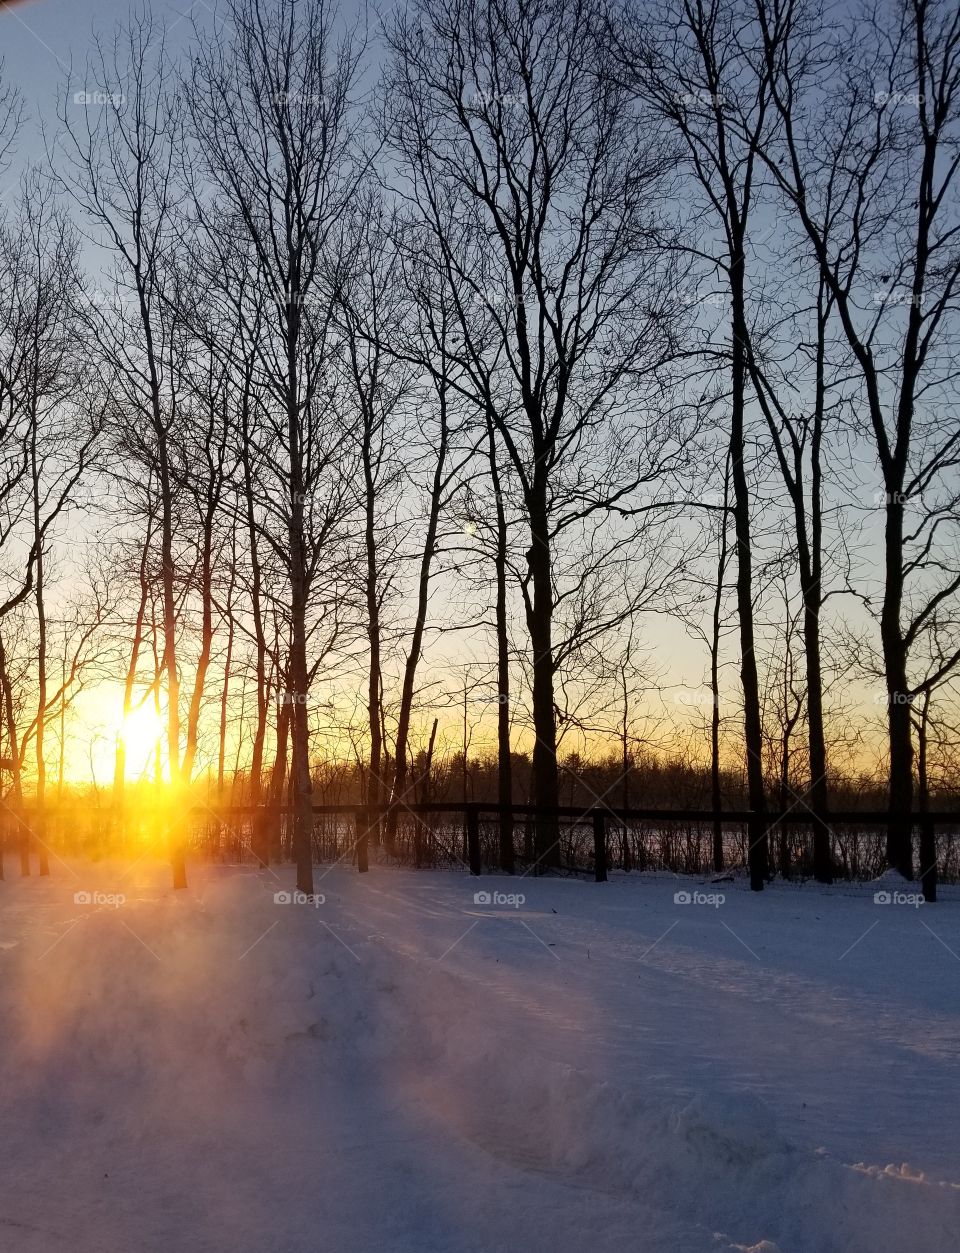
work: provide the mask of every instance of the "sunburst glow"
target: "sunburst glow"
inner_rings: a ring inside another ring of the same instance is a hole
[[[146,762],[155,750],[164,732],[164,723],[160,714],[153,705],[144,703],[121,719],[118,732],[129,758]]]

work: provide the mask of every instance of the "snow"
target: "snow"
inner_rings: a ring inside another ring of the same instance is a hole
[[[776,886],[756,896],[738,879],[717,884],[665,875],[617,876],[601,885],[575,880],[482,877],[374,867],[369,875],[318,866],[315,902],[276,902],[275,892],[293,893],[292,872],[192,866],[189,893],[168,891],[166,867],[71,864],[49,878],[0,884],[0,945],[3,1051],[0,1103],[6,1137],[0,1201],[0,1248],[17,1253],[366,1253],[575,1253],[587,1247],[600,1253],[945,1253],[958,1247],[960,1181],[956,1119],[960,1089],[960,889],[946,887],[937,906],[874,903],[874,894],[896,885]]]

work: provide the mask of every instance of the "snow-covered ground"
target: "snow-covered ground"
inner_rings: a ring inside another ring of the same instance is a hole
[[[721,1253],[953,1253],[960,1245],[960,893],[949,887],[936,907],[874,903],[875,887],[775,887],[755,897],[740,883],[713,884],[646,875],[608,882],[461,876],[375,867],[366,877],[342,868],[317,868],[318,903],[275,901],[293,875],[193,866],[188,894],[168,892],[166,868],[71,865],[48,879],[0,884],[2,1034],[0,1248],[16,1253],[464,1253]]]

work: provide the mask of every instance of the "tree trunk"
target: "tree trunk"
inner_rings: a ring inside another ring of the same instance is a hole
[[[33,829],[38,851],[38,871],[40,876],[49,876],[50,870],[47,843],[46,796],[45,732],[47,713],[47,626],[44,595],[44,564],[41,544],[36,563],[36,598],[38,645],[37,665],[38,669],[38,688],[36,738],[36,787]],[[37,491],[39,487],[35,473],[35,483]],[[39,512],[36,519],[39,532]]]
[[[513,841],[511,738],[510,725],[510,667],[507,611],[507,527],[497,455],[494,424],[488,415],[487,426],[489,464],[496,511],[496,533],[494,559],[496,597],[495,604],[495,624],[497,647],[498,786],[499,822],[499,861],[501,870],[509,874],[514,873],[515,865]]]
[[[822,278],[818,295],[818,325],[815,410],[811,448],[811,525],[810,552],[807,556],[806,526],[798,522],[798,537],[801,537],[808,577],[801,563],[801,578],[804,607],[804,638],[807,694],[808,744],[811,785],[811,809],[813,813],[813,867],[815,880],[824,883],[832,883],[833,869],[829,820],[829,783],[824,724],[821,646],[821,611],[823,602],[822,521],[822,485],[821,452],[825,389],[825,337],[828,312],[823,305],[823,283]]]
[[[885,541],[885,587],[881,618],[881,635],[887,688],[890,780],[889,789],[889,813],[887,837],[887,861],[907,879],[913,879],[912,838],[913,768],[913,749],[911,727],[911,711],[907,675],[907,652],[903,639],[900,618],[903,588],[903,511],[902,482],[887,490]]]
[[[166,430],[159,393],[159,382],[155,364],[150,316],[141,296],[142,313],[152,384],[152,410],[157,446],[157,472],[160,489],[161,519],[162,630],[163,642],[161,669],[166,678],[168,706],[167,715],[167,742],[171,805],[169,809],[168,834],[174,889],[185,889],[187,885],[185,861],[185,834],[181,813],[185,798],[180,795],[180,747],[179,680],[176,645],[176,607],[175,564],[173,548],[174,508]]]
[[[0,683],[3,699],[3,713],[6,725],[11,776],[12,780],[7,807],[10,811],[16,833],[15,838],[19,851],[21,875],[25,877],[31,875],[30,852],[30,832],[23,813],[21,752],[16,728],[12,684],[8,670],[4,645],[0,638]]]
[[[215,502],[209,500],[203,527],[201,562],[201,645],[196,664],[188,714],[186,742],[181,770],[183,784],[189,786],[192,778],[198,743],[199,727],[206,677],[211,658],[213,637],[212,573],[213,553],[213,533]]]
[[[313,894],[313,818],[309,750],[308,670],[306,648],[306,620],[308,595],[305,532],[305,469],[301,437],[301,414],[299,389],[300,305],[301,286],[299,270],[295,261],[287,276],[289,301],[286,306],[286,413],[289,462],[289,517],[290,605],[291,623],[290,662],[288,670],[292,759],[291,779],[293,798],[293,847],[298,890]]]
[[[920,878],[924,899],[928,903],[935,903],[937,899],[938,876],[935,831],[930,815],[927,755],[930,692],[925,691],[920,716],[917,723],[918,741],[918,804],[920,816]]]
[[[231,572],[227,593],[226,607],[228,622],[228,629],[222,687],[221,687],[218,744],[217,788],[218,804],[222,804],[225,782],[225,762],[228,708],[235,633],[235,619],[233,611],[233,600],[236,578],[237,558],[234,544]]]
[[[395,837],[398,805],[402,805],[407,791],[408,756],[408,743],[416,674],[420,659],[428,609],[429,589],[445,481],[446,459],[448,442],[447,385],[442,380],[439,387],[440,435],[431,488],[426,535],[422,551],[419,573],[416,617],[404,669],[395,753],[393,784],[391,794],[391,808],[388,814],[386,828],[387,851],[392,854]]]
[[[365,555],[366,559],[365,586],[368,646],[369,650],[367,681],[367,715],[369,739],[369,769],[366,784],[366,801],[374,845],[380,845],[380,822],[379,809],[384,792],[382,780],[381,659],[379,576],[376,536],[376,488],[372,452],[372,419],[369,411],[365,416],[365,424],[362,452],[364,484]]]
[[[724,870],[723,824],[720,815],[722,800],[720,756],[720,732],[719,665],[722,603],[728,548],[728,522],[730,471],[730,460],[728,455],[724,480],[724,493],[719,552],[718,556],[711,627],[710,651],[711,693],[711,804],[713,812],[713,862],[715,874]]]
[[[559,801],[552,637],[553,597],[550,542],[545,483],[536,480],[528,502],[531,536],[531,544],[527,558],[532,593],[526,597],[527,622],[532,651],[534,744],[532,754],[532,779],[534,804],[537,808],[534,836],[535,865],[538,872],[561,866],[560,829],[556,811]]]
[[[121,729],[116,741],[113,786],[114,825],[119,829],[122,820],[125,785],[126,749],[124,734],[127,719],[131,713],[141,645],[143,638],[146,611],[149,595],[149,585],[147,573],[147,558],[151,536],[149,527],[141,554],[140,569],[140,597],[134,627],[129,660],[124,681]]]
[[[313,894],[313,867],[312,834],[313,830],[312,787],[309,762],[309,722],[306,650],[306,610],[302,568],[292,578],[291,614],[292,622],[290,665],[290,688],[287,696],[290,703],[290,722],[292,734],[293,847],[298,889],[307,894]],[[302,562],[302,531],[298,534],[292,524],[291,549],[296,566]]]
[[[251,612],[255,641],[255,657],[257,717],[251,753],[249,803],[256,808],[261,803],[262,787],[263,757],[267,728],[269,700],[266,677],[266,657],[267,651],[263,620],[261,589],[262,583],[250,448],[250,379],[246,377],[241,413],[242,432],[241,451],[244,507],[249,551]],[[255,850],[263,865],[266,860],[263,849]]]
[[[270,779],[268,793],[263,810],[263,865],[268,864],[272,854],[274,861],[279,860],[282,822],[280,810],[283,803],[285,778],[287,773],[289,733],[291,718],[291,707],[287,702],[279,706],[276,736],[276,752]]]
[[[744,258],[741,240],[731,260],[730,274],[732,302],[732,378],[730,450],[734,503],[733,507],[737,558],[736,592],[740,635],[741,681],[744,704],[744,729],[749,809],[753,815],[748,827],[748,862],[751,890],[762,891],[768,870],[765,796],[762,757],[762,726],[754,631],[749,487],[745,464],[745,393],[746,375],[745,346],[747,339],[744,293]]]
[[[630,777],[632,766],[629,742],[629,706],[625,672],[623,676],[623,719],[621,731],[621,802],[624,813],[623,823],[621,831],[621,859],[624,872],[629,873],[632,869],[632,861],[628,821],[625,813],[631,806]]]

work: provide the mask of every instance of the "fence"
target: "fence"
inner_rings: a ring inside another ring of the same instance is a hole
[[[559,825],[559,864],[550,871],[605,879],[609,871],[662,871],[708,875],[720,868],[730,871],[746,864],[750,812],[691,809],[593,808],[561,807],[549,811],[518,803],[503,811],[497,804],[448,802],[394,806],[314,805],[313,851],[316,862],[346,861],[364,867],[371,850],[381,860],[414,867],[463,867],[476,875],[492,870],[542,871],[535,855],[534,827],[538,818],[555,817]],[[255,861],[257,823],[267,819],[269,858],[278,861],[292,859],[292,823],[288,808],[267,811],[234,806],[223,810],[195,808],[191,843],[194,853],[220,860]],[[886,868],[886,813],[881,811],[833,812],[828,819],[835,878],[870,881]],[[766,818],[769,872],[786,877],[806,878],[813,874],[813,832],[810,812],[796,811]],[[934,843],[937,879],[948,882],[960,881],[960,813],[951,810],[914,816],[914,846],[924,823]]]

